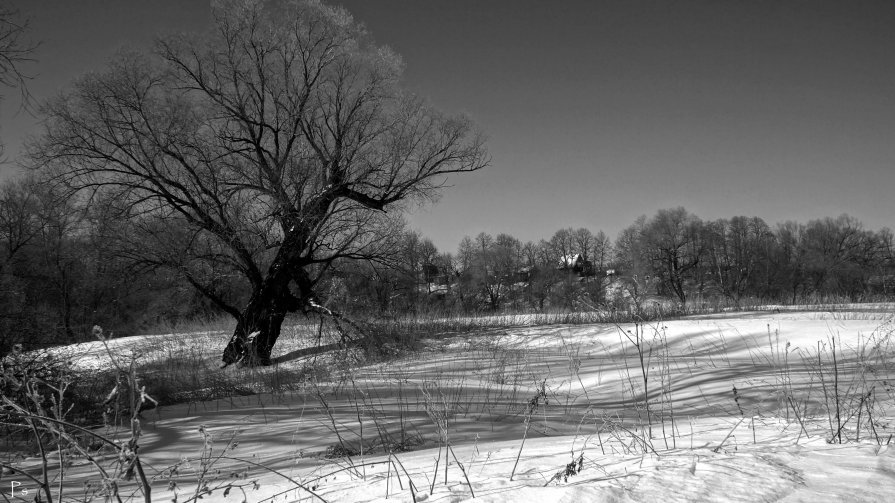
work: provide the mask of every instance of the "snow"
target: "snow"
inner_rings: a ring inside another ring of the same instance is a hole
[[[326,501],[473,501],[518,501],[558,502],[725,501],[890,501],[895,493],[895,446],[889,444],[895,417],[895,397],[889,387],[895,368],[892,339],[895,328],[891,305],[854,305],[820,312],[786,309],[708,315],[642,324],[516,326],[428,341],[419,353],[393,361],[332,372],[331,379],[284,392],[168,406],[143,413],[140,455],[152,478],[154,501],[185,500],[194,494],[204,446],[221,459],[205,462],[212,491],[202,501],[321,501],[295,484],[300,483]],[[213,332],[111,340],[112,352],[152,361],[185,347],[202,347],[210,363],[216,361],[227,334]],[[833,343],[838,353],[836,370],[843,410],[872,386],[875,434],[863,412],[859,440],[855,417],[847,421],[843,444],[831,443],[830,415],[824,407],[823,386],[831,386]],[[98,342],[65,349],[81,368],[99,368],[109,362]],[[85,462],[78,462],[66,472],[67,484],[79,488],[91,475]],[[440,449],[438,419],[445,418],[452,453],[445,480],[445,451]],[[637,341],[645,351],[651,422],[647,418]],[[340,444],[334,431],[356,452],[351,458],[325,456]],[[296,333],[277,348],[281,355],[307,344]],[[166,468],[181,462],[177,486],[170,486]],[[223,487],[234,481],[254,484],[225,496]],[[283,372],[306,362],[296,359],[264,371]],[[544,383],[547,399],[532,408],[539,384]],[[399,447],[391,458],[383,452],[383,443]],[[34,469],[38,461],[32,457],[22,463]],[[576,473],[563,474],[570,463]]]

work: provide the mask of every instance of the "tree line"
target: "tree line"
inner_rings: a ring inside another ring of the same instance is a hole
[[[895,293],[895,257],[892,232],[887,228],[872,232],[850,215],[822,218],[803,223],[788,221],[772,226],[760,218],[739,216],[705,221],[679,207],[640,217],[612,241],[601,231],[566,228],[558,230],[549,238],[524,243],[509,234],[483,234],[462,239],[455,253],[440,253],[431,241],[413,232],[406,234],[401,249],[400,267],[381,267],[357,262],[332,279],[341,302],[357,309],[401,313],[433,308],[448,309],[464,313],[557,309],[630,309],[649,299],[670,301],[679,305],[706,304],[740,307],[748,303],[800,303],[834,298],[855,301],[890,297]]]
[[[548,238],[525,242],[505,233],[462,238],[455,251],[441,251],[421,233],[404,228],[399,221],[381,256],[360,260],[345,258],[334,261],[321,278],[318,298],[323,307],[338,309],[350,317],[389,316],[439,312],[464,314],[583,309],[629,309],[650,300],[733,306],[755,303],[798,303],[813,299],[835,298],[857,301],[895,296],[895,250],[891,229],[872,231],[848,215],[800,223],[788,221],[772,226],[756,216],[703,220],[679,207],[639,218],[612,240],[602,231],[562,228]],[[0,188],[0,329],[4,353],[15,343],[36,346],[90,340],[91,326],[99,324],[126,335],[185,322],[228,314],[215,299],[238,306],[253,294],[248,280],[233,270],[182,252],[199,246],[186,223],[124,213],[113,200],[92,200],[62,192],[32,176],[5,182]]]

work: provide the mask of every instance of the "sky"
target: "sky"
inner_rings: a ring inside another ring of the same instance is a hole
[[[740,215],[761,217],[771,224],[849,214],[875,230],[895,224],[895,1],[752,0],[679,1],[343,0],[329,2],[345,7],[369,28],[378,43],[390,46],[405,59],[405,86],[447,112],[468,114],[487,135],[491,164],[480,172],[453,177],[438,203],[414,210],[408,222],[444,251],[454,251],[464,235],[508,233],[524,241],[548,238],[559,228],[581,227],[604,232],[612,239],[640,215],[653,215],[659,209],[682,206],[706,221]],[[13,0],[13,4],[30,17],[33,37],[40,41],[29,89],[37,102],[52,95],[81,73],[102,67],[113,52],[123,45],[148,46],[157,33],[205,29],[211,20],[206,0]],[[9,177],[23,137],[35,133],[37,120],[20,111],[14,94],[5,89],[6,98],[0,106],[0,133],[12,162],[2,168]]]

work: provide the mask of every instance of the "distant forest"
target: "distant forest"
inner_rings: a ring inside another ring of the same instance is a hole
[[[679,207],[639,218],[612,240],[601,231],[563,228],[537,242],[523,242],[508,234],[465,237],[454,251],[440,250],[425,236],[407,229],[394,235],[384,252],[369,260],[343,260],[329,266],[320,296],[322,302],[355,316],[397,316],[438,313],[490,313],[601,309],[630,309],[650,302],[731,307],[763,303],[794,303],[834,299],[855,301],[891,298],[895,292],[895,250],[891,229],[869,230],[849,215],[770,225],[756,216],[704,220]],[[55,191],[50,185],[29,178],[7,181],[0,190],[0,328],[2,353],[18,342],[31,348],[91,339],[91,327],[98,324],[120,336],[174,327],[184,322],[217,318],[223,314],[214,299],[243,304],[250,290],[243,276],[227,268],[225,260],[204,260],[194,253],[176,257],[177,244],[195,249],[194,236],[174,218],[155,223],[152,216],[131,215],[99,197],[86,199]],[[166,246],[156,245],[160,234],[165,236]]]

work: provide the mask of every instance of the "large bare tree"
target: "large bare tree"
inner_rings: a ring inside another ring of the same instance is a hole
[[[194,257],[228,267],[242,275],[252,295],[241,309],[190,277],[199,289],[237,319],[237,326],[223,354],[224,363],[267,364],[287,312],[340,316],[320,303],[314,287],[337,260],[377,257],[386,251],[394,215],[408,204],[435,197],[449,174],[474,171],[488,164],[483,139],[467,118],[446,116],[400,88],[402,62],[389,49],[375,45],[366,30],[346,12],[314,1],[266,2],[247,0],[215,2],[213,27],[206,36],[181,36],[159,40],[153,53],[126,52],[118,56],[104,72],[83,76],[71,89],[46,106],[46,132],[31,151],[38,164],[74,189],[112,192],[136,217],[175,221],[193,228],[193,236],[178,238],[178,244],[197,242]]]
[[[18,10],[8,5],[6,1],[0,0],[0,87],[18,89],[21,94],[22,105],[26,106],[29,101],[29,95],[25,84],[29,77],[22,68],[28,63],[33,62],[33,54],[38,45],[27,39],[29,28],[29,20],[22,16]],[[4,101],[4,93],[0,92],[0,102]],[[0,141],[0,157],[3,152],[3,145]]]

